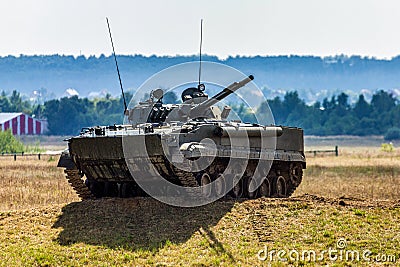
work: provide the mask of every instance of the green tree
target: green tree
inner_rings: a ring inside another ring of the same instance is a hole
[[[240,103],[240,105],[236,105],[232,104],[230,105],[232,109],[231,115],[232,117],[232,114],[236,120],[238,116],[241,121],[251,123],[256,123],[257,121],[255,113],[254,113],[252,108],[247,106],[243,103]],[[234,116],[235,113],[236,116]]]
[[[356,102],[353,110],[356,116],[356,117],[360,119],[365,117],[369,117],[372,110],[370,105],[365,99],[364,95],[362,94],[360,94],[358,99],[357,102]]]
[[[22,142],[15,138],[11,132],[11,130],[8,130],[4,131],[0,131],[0,153],[19,153],[24,152],[24,146]]]
[[[11,112],[11,105],[9,100],[4,91],[2,91],[0,98],[0,112]]]
[[[163,103],[168,104],[175,104],[179,102],[178,99],[177,95],[172,91],[171,91],[164,93],[163,100],[162,98]]]
[[[327,112],[330,112],[335,109],[335,108],[337,104],[336,97],[334,96],[332,96],[330,101],[326,98],[323,99],[323,101],[322,105],[323,109]]]
[[[371,105],[373,110],[376,114],[378,114],[389,111],[396,106],[396,99],[390,94],[382,90],[381,90],[376,93],[373,96],[371,101]]]
[[[385,135],[384,138],[386,140],[390,140],[388,141],[395,140],[400,140],[400,128],[394,127],[393,127],[389,129],[388,130]]]
[[[23,101],[21,97],[20,93],[15,90],[13,90],[12,94],[9,98],[10,107],[9,108],[9,112],[21,112],[29,114],[31,114],[31,106],[29,102],[27,101]]]
[[[11,106],[11,110],[14,112],[22,111],[23,107],[22,100],[20,96],[20,93],[15,90],[13,90],[12,94],[9,99],[10,101]]]
[[[275,123],[279,125],[284,124],[286,120],[289,113],[284,107],[281,99],[278,96],[273,99],[261,104],[259,109],[258,110],[258,116],[263,116],[261,115],[266,113],[264,112],[268,112],[268,106],[270,107],[272,114],[274,117]]]
[[[348,115],[348,111],[350,108],[350,106],[348,102],[348,95],[342,92],[342,93],[337,96],[337,104],[335,108],[335,113],[339,116],[345,116],[347,113]]]
[[[303,100],[300,99],[297,91],[290,91],[285,94],[283,102],[282,102],[284,110],[288,115],[285,123],[288,124],[295,126],[302,126],[304,117],[306,116],[306,105]]]
[[[48,126],[50,134],[59,135],[66,135],[78,134],[80,129],[88,126],[92,126],[94,122],[93,117],[93,111],[94,103],[87,99],[88,98],[81,99],[75,96],[69,98],[67,97],[62,98],[59,100],[52,100],[45,103],[45,115],[48,120]]]

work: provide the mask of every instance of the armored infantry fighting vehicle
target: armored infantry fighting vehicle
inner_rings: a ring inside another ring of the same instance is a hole
[[[227,119],[231,110],[230,106],[218,107],[216,104],[253,80],[253,76],[247,77],[226,87],[210,99],[205,92],[205,86],[201,81],[201,40],[200,49],[199,82],[197,86],[185,89],[181,95],[182,104],[163,104],[163,90],[159,89],[152,90],[148,99],[129,109],[126,104],[110,29],[107,18],[108,27],[124,103],[126,120],[123,125],[99,126],[82,129],[81,135],[68,139],[68,149],[61,156],[57,166],[64,168],[69,182],[81,198],[152,196],[169,204],[183,206],[199,206],[220,198],[230,196],[234,198],[247,197],[289,197],[302,181],[303,170],[306,166],[304,153],[303,130],[298,128],[272,125],[263,125]]]
[[[148,100],[142,102],[125,112],[129,122],[122,125],[102,126],[84,128],[79,136],[68,139],[68,150],[62,154],[58,166],[64,168],[69,182],[81,198],[124,197],[147,196],[149,190],[142,188],[147,186],[151,191],[161,195],[169,191],[168,184],[188,188],[201,188],[210,185],[203,195],[214,193],[218,198],[230,196],[234,198],[245,197],[249,198],[264,197],[289,197],[302,181],[303,170],[306,166],[303,139],[303,130],[299,128],[273,125],[262,125],[242,122],[238,120],[231,121],[227,119],[231,109],[228,105],[220,109],[216,104],[252,80],[254,76],[249,76],[241,81],[233,83],[212,97],[208,97],[203,84],[184,90],[181,96],[182,104],[163,104],[163,90],[157,89],[152,91]],[[155,176],[162,177],[166,184],[160,185],[155,182]]]

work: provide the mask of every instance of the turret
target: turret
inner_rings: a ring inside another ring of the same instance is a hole
[[[203,113],[204,114],[206,113],[209,108],[228,96],[235,92],[237,90],[241,88],[254,79],[255,78],[251,75],[241,81],[233,83],[211,98],[206,100],[198,105],[192,108],[190,112],[190,117],[192,118],[201,117]]]
[[[189,88],[183,91],[182,96],[182,104],[163,104],[162,101],[163,93],[161,89],[157,89],[152,91],[148,100],[140,103],[132,109],[129,110],[129,121],[135,125],[145,123],[162,123],[165,121],[179,121],[184,122],[190,119],[201,118],[207,118],[219,120],[224,120],[229,116],[230,107],[226,106],[222,111],[216,106],[214,105],[230,95],[254,79],[255,78],[251,75],[241,81],[233,83],[211,98],[208,98],[208,95],[204,93],[205,88],[203,84],[201,84],[197,87]]]

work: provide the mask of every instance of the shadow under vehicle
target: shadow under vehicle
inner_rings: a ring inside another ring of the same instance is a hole
[[[134,251],[149,251],[153,252],[163,248],[169,242],[176,244],[184,243],[196,233],[203,235],[207,240],[211,240],[217,252],[227,254],[232,257],[224,248],[222,243],[216,238],[212,229],[225,215],[231,211],[235,203],[233,200],[219,201],[201,207],[191,208],[174,207],[149,198],[138,197],[129,199],[115,198],[104,198],[100,200],[90,200],[70,203],[62,208],[62,212],[52,227],[62,229],[55,241],[61,245],[68,246],[78,243],[83,243],[98,246],[103,246],[113,249],[124,249]]]

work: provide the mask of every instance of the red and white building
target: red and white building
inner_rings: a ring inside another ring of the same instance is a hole
[[[13,135],[39,135],[45,133],[47,129],[47,120],[41,120],[33,118],[25,114],[21,113],[0,113],[0,130],[3,131],[10,129]]]

